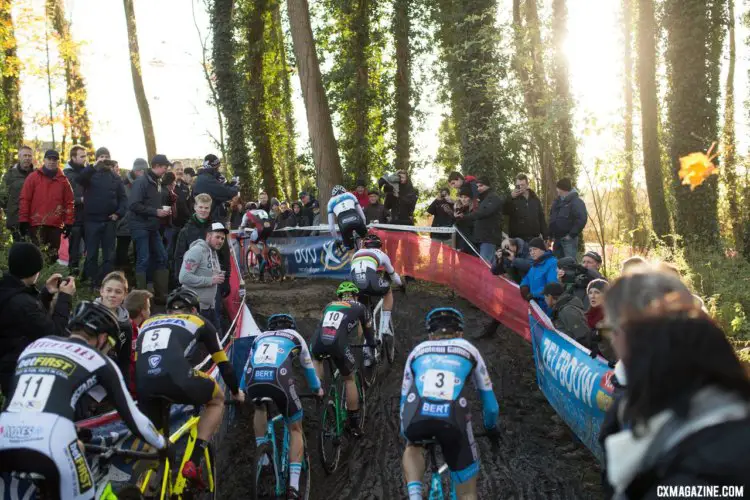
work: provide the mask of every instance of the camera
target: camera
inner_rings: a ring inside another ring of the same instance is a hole
[[[507,249],[503,248],[502,251],[502,253],[503,257],[508,258],[511,256],[511,252]]]

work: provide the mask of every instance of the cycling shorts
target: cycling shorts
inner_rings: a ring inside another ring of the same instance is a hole
[[[245,375],[247,383],[246,397],[260,404],[260,398],[267,398],[271,399],[287,423],[291,423],[301,420],[303,416],[303,409],[295,387],[295,379],[291,369],[283,365],[279,367],[269,366],[263,366],[254,368],[250,365]]]
[[[343,334],[337,334],[334,332],[329,332],[325,329],[319,327],[315,334],[311,343],[310,351],[313,358],[319,361],[326,357],[330,357],[342,376],[348,376],[353,373],[356,363],[355,358],[349,346],[347,337]]]
[[[434,440],[440,445],[444,459],[451,472],[451,480],[458,484],[465,483],[477,475],[479,469],[478,452],[473,433],[467,399],[460,397],[458,401],[438,401],[427,398],[421,398],[415,392],[411,392],[404,403],[402,415],[402,433],[409,443],[419,445],[425,441]]]
[[[0,414],[0,472],[24,472],[41,474],[45,477],[51,498],[61,498],[78,500],[96,498],[96,486],[93,481],[93,476],[86,460],[85,454],[78,445],[76,429],[73,422],[63,417],[49,413],[7,413]],[[12,489],[12,484],[5,483],[6,490]]]
[[[387,294],[390,289],[390,280],[380,272],[371,268],[365,271],[365,273],[355,273],[353,270],[350,275],[350,279],[359,289],[361,294],[376,297],[381,297]]]
[[[366,222],[362,220],[356,210],[348,210],[341,213],[338,217],[338,224],[339,230],[342,236],[342,240],[345,246],[349,248],[354,248],[354,240],[352,236],[353,231],[357,233],[361,239],[367,235],[367,229]]]
[[[198,407],[206,404],[222,391],[215,379],[202,371],[191,368],[189,371],[171,370],[175,373],[168,373],[155,377],[149,377],[144,380],[139,380],[138,392],[140,400],[139,405],[146,416],[153,422],[157,429],[163,429],[166,422],[162,422],[162,414],[161,409],[167,399],[170,403],[192,405]]]

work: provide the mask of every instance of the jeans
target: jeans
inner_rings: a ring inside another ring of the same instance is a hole
[[[480,243],[479,247],[479,251],[482,258],[489,263],[492,263],[497,247],[497,245],[490,243]]]
[[[86,250],[85,273],[88,278],[94,286],[100,286],[102,278],[114,269],[114,260],[116,241],[116,221],[106,221],[104,222],[85,222],[85,234]],[[98,257],[100,248],[102,252],[102,265],[100,269],[98,266]]]
[[[222,334],[221,323],[221,317],[216,308],[212,308],[208,309],[201,309],[200,314],[210,322],[215,328],[220,335]]]
[[[149,267],[153,262],[154,270],[167,270],[167,253],[158,230],[132,229],[131,234],[136,250],[136,274],[147,274]]]
[[[554,256],[558,258],[571,257],[577,260],[578,237],[574,237],[576,238],[555,239],[554,243],[553,252]]]
[[[85,235],[84,226],[80,224],[77,224],[72,227],[70,235],[68,239],[69,245],[69,261],[68,266],[71,272],[75,273],[79,270],[81,257],[83,252],[81,248],[84,243],[84,237]]]

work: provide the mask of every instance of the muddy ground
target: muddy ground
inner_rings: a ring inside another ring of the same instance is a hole
[[[471,304],[441,287],[426,283],[412,283],[407,297],[397,293],[394,317],[397,343],[396,362],[391,368],[384,360],[378,384],[368,392],[366,434],[360,441],[347,440],[338,470],[331,476],[326,475],[319,462],[314,431],[315,414],[314,403],[306,404],[305,429],[313,467],[311,499],[397,499],[406,497],[400,462],[404,444],[398,433],[399,425],[398,401],[405,358],[412,347],[426,338],[423,327],[423,317],[432,307],[449,305],[460,308],[467,318],[467,338],[477,346],[489,368],[500,407],[500,427],[504,435],[499,449],[494,450],[486,439],[478,440],[482,459],[479,483],[479,499],[570,499],[601,498],[598,463],[582,444],[576,442],[537,388],[530,344],[519,336],[501,326],[493,337],[474,340],[490,319]],[[296,317],[300,331],[308,340],[317,325],[322,308],[334,297],[335,281],[297,280],[281,283],[249,285],[248,292],[250,306],[260,326],[264,327],[266,315],[288,311]],[[219,459],[219,491],[222,499],[248,498],[254,443],[250,410],[240,413],[222,444]],[[482,431],[480,404],[474,400],[475,431]]]

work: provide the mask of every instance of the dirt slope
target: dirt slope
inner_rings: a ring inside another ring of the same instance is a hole
[[[473,340],[489,319],[466,301],[437,286],[418,282],[411,286],[407,297],[396,294],[395,324],[397,344],[396,364],[388,369],[386,361],[379,383],[368,395],[368,411],[365,437],[359,441],[347,441],[338,471],[328,477],[319,465],[313,428],[314,406],[306,406],[305,427],[313,464],[312,499],[391,499],[406,498],[400,464],[403,442],[399,435],[398,401],[405,358],[412,347],[426,338],[423,327],[423,317],[432,307],[450,305],[463,311],[467,320],[467,338],[477,346],[488,365],[500,407],[500,423],[504,436],[499,450],[493,451],[488,440],[479,439],[482,460],[479,484],[480,498],[566,499],[600,498],[599,468],[595,460],[582,444],[576,443],[536,387],[530,344],[502,326],[492,338]],[[308,340],[317,325],[322,307],[334,297],[335,281],[296,280],[280,284],[252,285],[248,290],[249,302],[260,327],[264,325],[266,315],[288,311],[297,318],[300,331]],[[254,447],[250,411],[240,414],[223,443],[219,459],[220,491],[222,499],[246,498],[249,494],[250,462]],[[480,404],[473,400],[475,430],[482,430]]]

